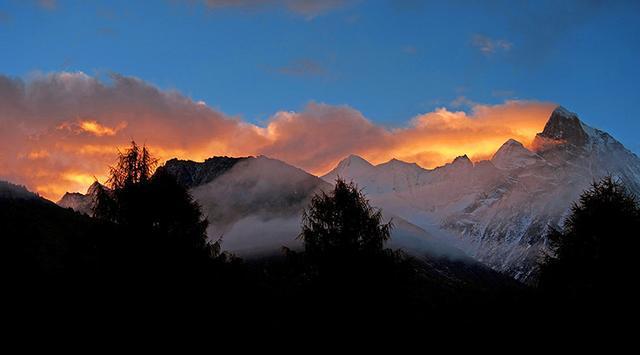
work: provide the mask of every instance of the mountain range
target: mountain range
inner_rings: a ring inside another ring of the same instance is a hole
[[[619,179],[634,193],[640,193],[640,159],[608,134],[583,123],[576,114],[558,106],[551,115],[542,132],[535,137],[531,150],[512,139],[504,143],[491,159],[474,163],[465,156],[458,157],[450,163],[435,169],[423,169],[416,165],[395,160],[375,166],[356,156],[351,156],[340,162],[337,167],[321,178],[329,182],[339,177],[354,180],[362,187],[374,204],[400,216],[430,232],[452,242],[470,255],[497,270],[507,273],[520,280],[526,281],[535,276],[540,258],[548,249],[546,235],[550,228],[560,228],[572,204],[591,183],[609,174]]]
[[[190,190],[211,223],[208,233],[212,239],[223,238],[223,248],[244,256],[274,252],[282,246],[299,247],[298,235],[301,213],[314,194],[329,190],[337,177],[352,180],[360,186],[374,205],[382,208],[385,218],[392,219],[395,225],[391,245],[417,255],[428,254],[459,258],[474,258],[496,270],[525,282],[535,280],[538,262],[548,250],[547,232],[552,228],[560,228],[572,204],[592,182],[612,173],[634,193],[640,193],[640,159],[608,134],[583,123],[576,114],[560,107],[554,110],[544,128],[535,138],[530,148],[513,139],[506,141],[489,160],[473,162],[466,156],[461,156],[441,167],[429,169],[395,159],[376,166],[353,154],[340,162],[333,170],[320,178],[280,161],[262,156],[237,158],[215,157],[199,162],[171,159],[162,166]],[[87,194],[68,193],[59,201],[59,205],[90,214],[95,187],[91,186]]]

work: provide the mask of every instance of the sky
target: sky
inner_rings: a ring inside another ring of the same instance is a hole
[[[462,153],[478,159],[488,158],[506,138],[516,138],[527,144],[542,127],[556,103],[578,113],[582,120],[613,135],[632,151],[640,152],[640,115],[639,65],[640,3],[636,1],[565,1],[271,0],[162,0],[148,1],[0,0],[0,178],[19,182],[53,200],[66,190],[81,191],[94,178],[102,178],[113,150],[132,138],[149,144],[161,158],[177,157],[199,159],[222,154],[245,155],[268,154],[319,175],[351,152],[377,163],[396,157],[428,167],[440,165]]]

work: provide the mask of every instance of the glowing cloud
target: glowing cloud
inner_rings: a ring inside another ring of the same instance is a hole
[[[120,122],[117,126],[113,127],[114,128],[102,125],[94,120],[78,120],[80,121],[69,123],[66,122],[57,127],[60,129],[67,129],[77,133],[88,133],[99,137],[102,136],[113,136],[120,130],[127,126],[127,122]]]
[[[473,105],[470,113],[450,111],[443,108],[414,117],[405,127],[390,129],[375,124],[353,108],[311,103],[301,112],[277,112],[262,126],[257,126],[214,110],[202,102],[196,102],[176,92],[160,90],[138,79],[114,74],[108,84],[81,73],[55,73],[36,77],[26,82],[0,75],[0,179],[24,184],[48,198],[56,200],[66,191],[85,191],[95,177],[103,182],[117,150],[126,147],[131,138],[146,144],[161,161],[176,157],[185,159],[200,160],[216,155],[242,156],[263,154],[282,160],[316,174],[326,173],[341,159],[350,154],[358,154],[374,163],[379,163],[395,158],[417,163],[428,168],[444,164],[459,155],[466,154],[477,160],[489,157],[510,137],[529,145],[537,132],[541,131],[555,104],[521,101],[509,101],[499,105]]]

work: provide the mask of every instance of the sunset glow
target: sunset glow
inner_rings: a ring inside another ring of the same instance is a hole
[[[201,161],[209,157],[224,155],[232,156],[265,155],[281,160],[317,175],[327,173],[342,159],[350,154],[358,154],[376,165],[394,158],[418,164],[426,168],[435,168],[451,161],[457,156],[466,154],[473,160],[488,159],[506,140],[513,138],[529,146],[536,134],[541,131],[555,104],[525,101],[508,101],[498,105],[474,105],[468,112],[452,110],[443,107],[407,120],[404,126],[389,128],[378,125],[352,107],[310,103],[301,112],[277,111],[261,126],[232,117],[173,92],[164,92],[138,79],[115,76],[113,85],[107,85],[82,73],[60,73],[39,77],[26,85],[36,85],[43,91],[49,90],[60,95],[58,86],[63,83],[66,88],[61,99],[73,102],[82,98],[69,110],[42,100],[24,97],[9,108],[15,113],[9,117],[1,117],[7,126],[1,133],[3,154],[0,158],[0,177],[20,183],[54,201],[68,191],[84,192],[94,180],[105,181],[109,165],[113,164],[117,151],[125,148],[132,139],[147,145],[160,162],[175,158]],[[25,95],[20,86],[15,86],[16,96]],[[91,88],[92,95],[87,96],[87,87]]]

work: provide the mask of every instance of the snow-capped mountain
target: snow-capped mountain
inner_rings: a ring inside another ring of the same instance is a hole
[[[571,205],[592,182],[610,173],[618,178],[633,192],[640,193],[640,159],[607,133],[590,127],[579,120],[576,114],[559,106],[552,114],[543,131],[537,135],[531,151],[515,140],[508,140],[490,160],[473,163],[465,155],[444,166],[430,170],[395,160],[375,166],[358,157],[351,156],[339,163],[335,169],[322,178],[331,183],[337,176],[353,180],[363,188],[374,204],[423,228],[432,234],[453,242],[473,256],[496,269],[510,274],[519,280],[530,281],[535,278],[537,264],[546,244],[545,236],[549,228],[560,226]]]
[[[172,159],[162,167],[175,176],[179,182],[189,189],[211,223],[209,233],[211,238],[224,237],[223,248],[241,254],[273,251],[283,245],[295,247],[300,224],[300,213],[315,193],[328,190],[337,177],[355,181],[363,189],[374,206],[382,207],[386,219],[393,218],[396,225],[390,244],[418,254],[425,253],[462,256],[456,247],[495,269],[527,282],[535,280],[538,262],[547,245],[546,235],[550,227],[560,227],[572,204],[592,182],[610,174],[618,178],[633,192],[640,193],[640,159],[608,134],[585,124],[573,113],[559,106],[552,114],[543,131],[536,136],[531,149],[512,139],[504,143],[491,159],[474,163],[465,155],[456,158],[450,163],[434,169],[424,169],[417,165],[393,159],[377,166],[356,155],[347,157],[321,179],[281,161],[261,156],[240,158],[214,157],[201,163]],[[85,194],[68,193],[59,201],[59,205],[90,214],[96,187],[94,183]]]
[[[201,163],[174,159],[167,161],[163,168],[175,176],[179,182],[190,188],[191,194],[202,207],[203,212],[211,223],[208,231],[211,238],[223,237],[223,248],[244,256],[259,253],[267,253],[277,251],[283,246],[295,248],[301,244],[296,238],[300,232],[301,213],[308,204],[314,194],[331,189],[332,185],[300,169],[275,159],[260,156],[242,158],[212,157]],[[412,251],[421,255],[425,253],[436,256],[444,255],[462,259],[466,257],[460,250],[439,243],[425,231],[396,215],[383,211],[386,219],[393,219],[396,227],[393,231],[390,246]],[[354,158],[345,162],[349,169],[365,170],[370,163]]]

